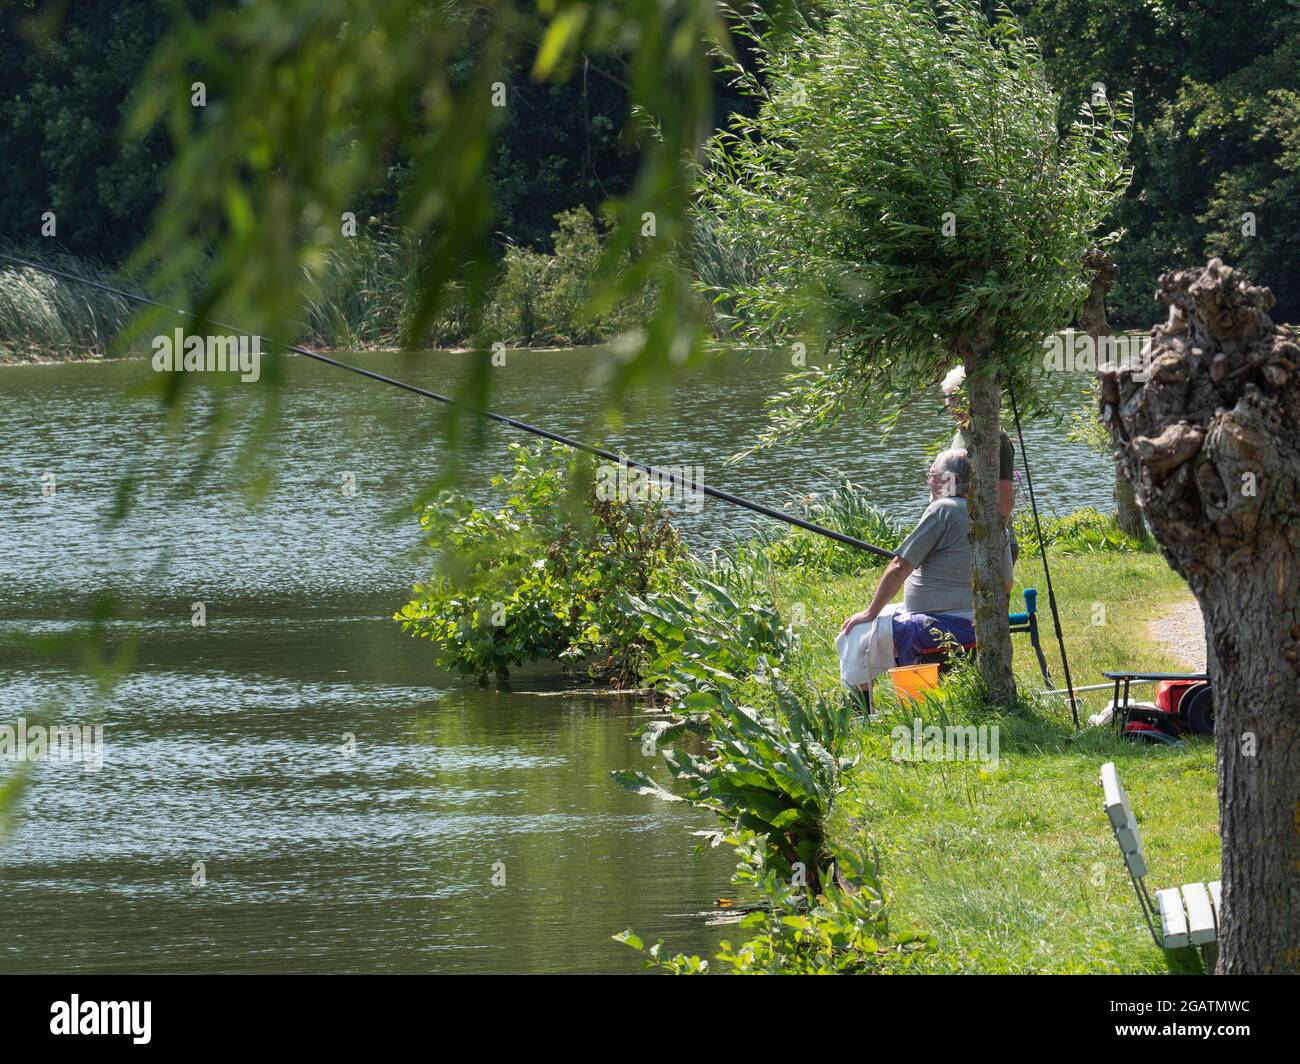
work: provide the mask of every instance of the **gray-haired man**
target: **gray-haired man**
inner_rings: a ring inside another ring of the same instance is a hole
[[[940,453],[931,464],[927,479],[932,499],[916,527],[895,552],[895,557],[887,566],[868,608],[846,619],[836,641],[846,682],[868,691],[876,674],[897,664],[914,664],[917,650],[931,639],[933,629],[951,635],[960,643],[974,642],[968,500],[970,461],[964,450],[950,449]],[[1004,552],[1004,580],[1007,591],[1012,587],[1010,548]],[[901,607],[889,604],[901,588],[905,596]],[[853,628],[871,623],[871,630],[855,638]]]

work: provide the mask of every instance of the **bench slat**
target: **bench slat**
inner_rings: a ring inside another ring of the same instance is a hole
[[[1104,793],[1105,807],[1125,859],[1133,876],[1141,879],[1147,872],[1141,837],[1136,819],[1113,762],[1108,762],[1101,767],[1101,783]]]
[[[1133,841],[1126,843],[1125,839],[1117,834],[1119,838],[1123,857],[1133,877],[1140,880],[1146,875],[1148,870],[1142,850],[1140,838],[1134,836]]]
[[[1106,811],[1114,827],[1120,828],[1136,822],[1126,793],[1119,779],[1116,767],[1112,761],[1103,765],[1101,771],[1101,783],[1104,793]]]
[[[1160,914],[1164,949],[1186,948],[1190,941],[1181,893],[1177,888],[1170,888],[1156,892],[1156,900]]]
[[[1191,944],[1199,946],[1214,942],[1216,938],[1216,926],[1210,896],[1204,883],[1196,883],[1182,885],[1183,903],[1187,914]]]
[[[1213,881],[1208,884],[1208,887],[1211,898],[1216,927],[1222,928],[1222,920],[1221,881]]]

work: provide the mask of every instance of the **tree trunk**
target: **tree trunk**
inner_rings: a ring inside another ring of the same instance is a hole
[[[972,479],[968,499],[972,553],[972,576],[978,667],[991,703],[1010,706],[1014,701],[1016,690],[1011,664],[1011,642],[1008,618],[1008,594],[1005,589],[1004,528],[999,506],[1000,407],[1001,401],[1000,382],[996,374],[981,373],[979,356],[971,350],[965,356],[967,394],[969,399]]]
[[[1091,339],[1095,342],[1111,335],[1104,300],[1119,270],[1109,253],[1094,246],[1084,256],[1085,267],[1092,273],[1088,294],[1079,315],[1080,322]],[[1116,462],[1114,494],[1117,524],[1124,533],[1146,542],[1147,532],[1132,484],[1128,481],[1123,462]],[[1097,344],[1094,349],[1097,353],[1097,365],[1102,363],[1101,345]]]
[[[1219,945],[1219,971],[1226,973],[1296,974],[1300,969],[1300,701],[1296,695],[1295,658],[1285,660],[1287,643],[1293,650],[1300,635],[1300,597],[1292,551],[1275,552],[1254,580],[1244,585],[1226,573],[1197,590],[1211,635],[1211,673],[1216,713],[1222,876],[1227,914]],[[1278,609],[1278,579],[1289,601]]]
[[[1135,490],[1127,478],[1122,462],[1116,464],[1114,495],[1117,507],[1116,518],[1119,528],[1128,535],[1146,541],[1148,537],[1142,513],[1137,501]]]
[[[1094,339],[1111,335],[1105,308],[1105,297],[1119,271],[1110,255],[1099,247],[1093,247],[1086,252],[1084,258],[1085,268],[1092,273],[1088,294],[1079,314],[1080,321],[1088,335]]]
[[[1224,913],[1219,936],[1219,971],[1227,974],[1300,972],[1300,564],[1300,335],[1269,320],[1273,295],[1215,259],[1206,267],[1163,275],[1157,298],[1170,305],[1169,321],[1153,329],[1147,380],[1133,380],[1134,368],[1111,369],[1101,374],[1101,409],[1153,530],[1171,564],[1187,579],[1201,605],[1209,634],[1209,667],[1215,704]]]

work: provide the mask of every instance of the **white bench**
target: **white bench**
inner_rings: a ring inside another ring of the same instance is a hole
[[[1113,762],[1102,765],[1100,781],[1104,794],[1105,809],[1118,842],[1156,946],[1166,949],[1201,947],[1207,952],[1207,970],[1214,970],[1210,955],[1214,950],[1221,921],[1221,882],[1195,883],[1157,891],[1153,902],[1147,890],[1144,878],[1148,870],[1136,819]],[[1160,932],[1156,931],[1155,917],[1159,919]]]

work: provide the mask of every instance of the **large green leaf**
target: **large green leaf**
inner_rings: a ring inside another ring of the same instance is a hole
[[[644,773],[630,770],[616,770],[611,772],[611,776],[617,785],[636,794],[654,797],[664,801],[674,802],[683,801],[682,797],[667,790]]]

